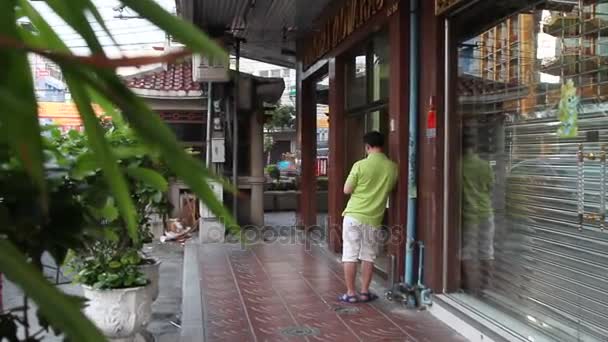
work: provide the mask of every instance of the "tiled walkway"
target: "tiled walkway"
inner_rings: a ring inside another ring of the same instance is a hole
[[[283,244],[275,243],[254,245],[244,249],[237,245],[202,245],[199,250],[199,258],[205,341],[422,341],[435,342],[464,341],[466,340],[425,312],[408,311],[396,304],[389,303],[382,299],[370,304],[341,304],[336,299],[345,289],[340,263],[331,259],[318,247],[306,248],[301,244]]]

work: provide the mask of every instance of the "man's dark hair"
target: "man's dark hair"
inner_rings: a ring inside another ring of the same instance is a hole
[[[475,136],[474,135],[466,134],[463,137],[463,149],[476,149],[477,145],[477,140]]]
[[[375,131],[371,131],[364,135],[363,139],[364,143],[370,146],[371,147],[375,147],[382,148],[384,145],[384,137],[382,133]]]

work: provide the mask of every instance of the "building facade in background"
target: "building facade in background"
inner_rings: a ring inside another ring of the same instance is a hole
[[[294,68],[287,68],[253,60],[244,58],[240,59],[240,71],[251,74],[256,76],[268,78],[282,78],[285,83],[285,90],[281,96],[280,103],[282,105],[296,106],[295,99],[296,74]]]

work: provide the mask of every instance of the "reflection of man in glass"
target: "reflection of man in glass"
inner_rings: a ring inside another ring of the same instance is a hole
[[[475,151],[475,137],[465,136],[464,141],[464,152],[462,166],[463,187],[462,208],[463,227],[462,232],[462,272],[464,289],[473,292],[478,292],[483,285],[487,285],[487,279],[492,267],[494,256],[494,235],[495,231],[491,195],[492,186],[494,181],[493,171],[488,161],[481,159]]]

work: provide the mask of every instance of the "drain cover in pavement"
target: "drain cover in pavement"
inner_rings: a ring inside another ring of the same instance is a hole
[[[346,307],[348,306],[338,306],[334,308],[334,311],[339,314],[356,314],[360,312],[360,310],[358,307],[352,306]]]
[[[281,332],[283,335],[290,336],[315,336],[320,334],[320,333],[319,329],[315,328],[308,327],[302,326],[293,326],[295,327],[290,327],[282,329]]]

